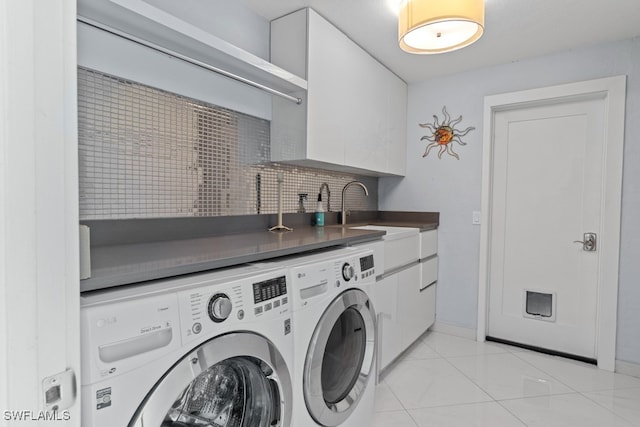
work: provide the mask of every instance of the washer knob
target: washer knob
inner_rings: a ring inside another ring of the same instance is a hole
[[[218,323],[223,321],[227,319],[231,313],[232,309],[232,304],[229,298],[226,294],[215,294],[209,301],[208,308],[208,312],[209,316],[214,322]]]
[[[342,268],[342,272],[343,278],[347,281],[351,280],[354,276],[355,272],[354,273],[354,269],[350,264],[346,263],[345,263]]]

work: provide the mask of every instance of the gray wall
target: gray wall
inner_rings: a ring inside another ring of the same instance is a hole
[[[200,0],[146,0],[146,2],[215,35],[228,42],[265,60],[269,60],[270,44],[269,34],[270,24],[268,20],[253,11],[247,4],[246,0],[221,1]]]
[[[379,209],[384,210],[411,210],[440,211],[439,247],[440,263],[437,303],[437,321],[465,328],[476,329],[480,227],[471,224],[472,211],[480,209],[483,118],[483,98],[487,95],[618,75],[627,75],[627,91],[623,183],[622,232],[620,263],[617,359],[640,364],[640,264],[640,247],[636,244],[640,239],[639,211],[640,207],[640,114],[640,38],[577,50],[430,80],[409,86],[407,159],[407,174],[405,178],[381,178],[379,185]],[[464,120],[457,127],[476,126],[464,139],[469,144],[464,147],[456,146],[460,161],[444,154],[441,161],[432,153],[426,158],[422,157],[426,144],[419,139],[424,133],[417,123],[432,122],[434,113],[440,116],[444,104],[453,118],[462,115]],[[552,153],[553,144],[562,142],[553,141],[543,148]]]

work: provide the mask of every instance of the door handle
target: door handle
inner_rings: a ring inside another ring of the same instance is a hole
[[[574,241],[574,243],[581,243],[583,246],[583,250],[586,251],[595,251],[597,246],[597,237],[596,233],[584,233],[582,241]]]

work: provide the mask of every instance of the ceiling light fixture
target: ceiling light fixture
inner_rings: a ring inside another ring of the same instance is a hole
[[[400,6],[398,25],[400,47],[406,52],[418,54],[431,54],[448,52],[462,48],[476,41],[482,36],[484,28],[484,0],[403,0]]]

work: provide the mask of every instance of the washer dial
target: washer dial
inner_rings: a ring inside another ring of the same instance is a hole
[[[342,275],[345,281],[349,281],[353,278],[355,273],[354,269],[349,263],[345,263],[342,267]]]
[[[231,313],[232,309],[232,304],[230,298],[225,294],[220,293],[213,295],[209,301],[208,308],[208,315],[214,322],[219,323],[227,319]]]

